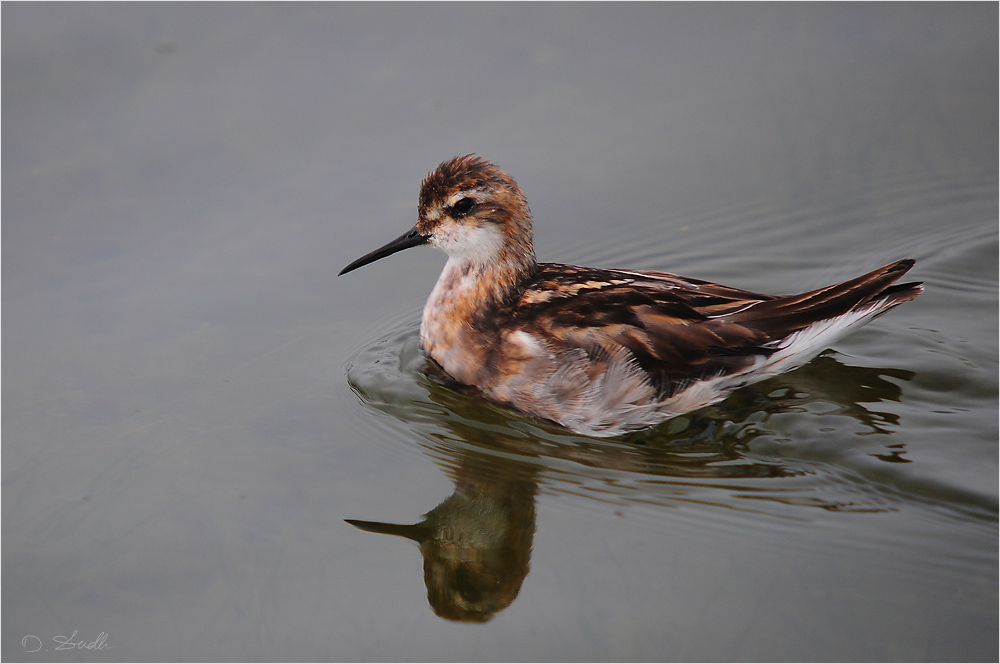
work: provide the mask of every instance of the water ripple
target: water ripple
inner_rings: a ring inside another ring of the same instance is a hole
[[[900,401],[903,385],[913,374],[901,369],[849,366],[828,353],[798,371],[739,390],[719,405],[666,422],[657,428],[616,439],[591,439],[488,403],[444,378],[421,354],[414,322],[397,328],[355,356],[348,370],[351,387],[374,412],[391,415],[395,425],[373,416],[371,437],[427,455],[453,473],[470,457],[490,459],[489,467],[499,474],[508,465],[528,464],[539,472],[539,491],[613,505],[711,506],[721,522],[729,519],[725,512],[764,514],[779,519],[811,519],[814,511],[861,513],[894,511],[916,504],[982,525],[996,525],[996,503],[987,497],[955,487],[912,481],[900,468],[908,465],[906,445],[892,435],[901,427],[889,404]]]

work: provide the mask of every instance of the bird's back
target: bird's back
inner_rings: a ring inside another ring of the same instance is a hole
[[[647,426],[665,418],[717,401],[732,389],[799,366],[861,324],[920,293],[919,283],[893,285],[914,263],[907,258],[851,280],[798,295],[777,296],[755,293],[667,273],[585,268],[544,262],[516,299],[492,313],[494,320],[483,322],[503,329],[501,351],[496,367],[494,397],[582,432],[607,435]]]

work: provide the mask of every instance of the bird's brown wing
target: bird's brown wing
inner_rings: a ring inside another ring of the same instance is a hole
[[[839,316],[883,298],[887,309],[919,294],[918,284],[891,285],[914,264],[908,258],[843,283],[793,296],[764,295],[667,273],[596,269],[557,264],[539,264],[539,271],[513,307],[515,326],[557,346],[574,345],[593,353],[620,354],[620,347],[626,347],[662,390],[669,393],[685,382],[703,377],[729,374],[751,366],[759,357],[769,355],[783,338],[818,321]]]

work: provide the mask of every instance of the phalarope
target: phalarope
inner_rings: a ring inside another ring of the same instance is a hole
[[[801,366],[849,332],[922,292],[920,282],[894,284],[916,261],[903,259],[848,281],[798,295],[778,296],[755,293],[663,272],[591,268],[535,261],[532,218],[525,196],[515,181],[496,165],[469,154],[445,162],[422,181],[416,226],[398,238],[346,266],[340,275],[412,246],[429,244],[446,252],[449,258],[423,310],[420,337],[423,350],[455,380],[479,389],[484,396],[585,435],[604,437],[649,427],[666,419],[712,404],[737,388]]]

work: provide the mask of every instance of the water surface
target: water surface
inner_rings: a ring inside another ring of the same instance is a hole
[[[624,660],[971,661],[997,658],[997,205],[997,7],[991,4],[699,5],[189,5],[3,4],[3,657],[22,661],[129,660]],[[738,391],[721,403],[624,438],[593,440],[479,401],[436,373],[418,350],[418,316],[445,257],[430,250],[408,251],[337,279],[340,268],[413,225],[419,180],[443,159],[471,152],[495,161],[519,180],[533,209],[540,260],[665,270],[777,294],[817,288],[911,255],[927,292],[870,324],[799,370]]]

